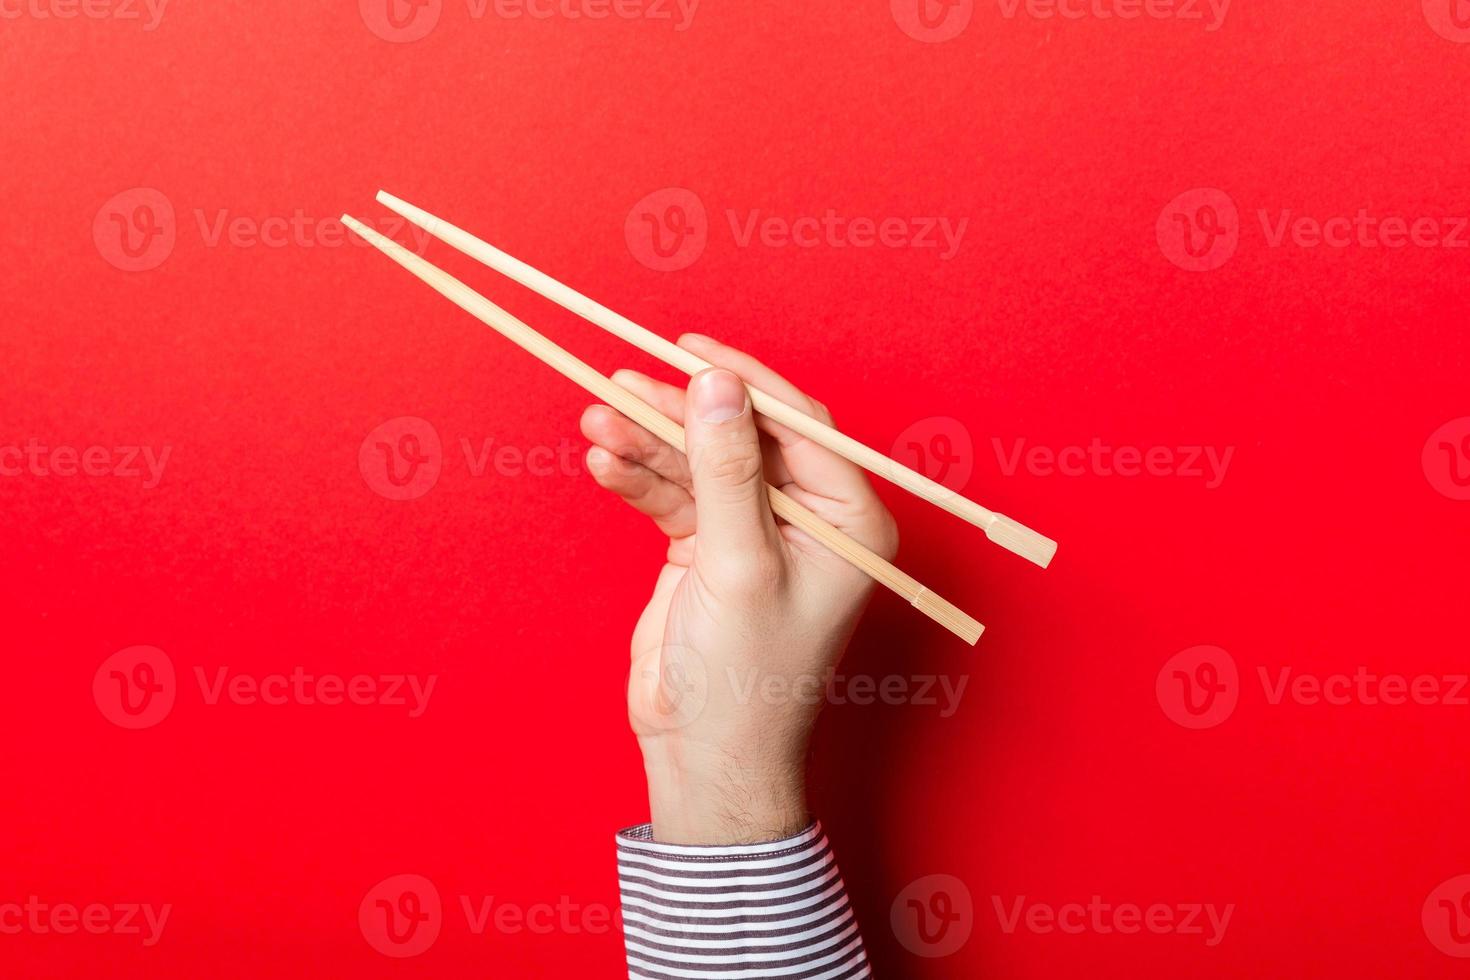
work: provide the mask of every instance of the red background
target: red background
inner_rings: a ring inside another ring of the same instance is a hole
[[[650,20],[474,19],[454,0],[422,41],[386,43],[348,2],[173,3],[152,32],[129,20],[0,19],[3,318],[0,445],[173,447],[158,487],[127,477],[0,476],[4,652],[0,901],[172,903],[159,944],[122,936],[0,935],[0,975],[29,977],[616,976],[624,968],[618,933],[472,934],[457,909],[460,894],[519,905],[616,903],[612,832],[647,815],[641,771],[623,709],[627,638],[661,556],[661,540],[585,475],[471,476],[458,440],[530,448],[573,440],[585,397],[365,247],[208,243],[200,220],[380,215],[378,186],[455,220],[668,336],[694,328],[756,352],[831,406],[843,427],[884,450],[913,422],[952,416],[972,441],[969,494],[1054,536],[1062,550],[1045,573],[985,543],[981,533],[884,485],[905,535],[900,564],[990,627],[972,651],[887,594],[876,599],[845,664],[849,673],[969,677],[957,714],[915,704],[831,707],[820,730],[812,780],[882,977],[1460,976],[1467,964],[1434,948],[1419,918],[1430,890],[1469,869],[1464,706],[1270,704],[1256,672],[1450,674],[1466,671],[1464,550],[1470,506],[1437,492],[1420,459],[1432,431],[1470,411],[1465,385],[1466,249],[1270,246],[1256,214],[1470,215],[1464,104],[1470,49],[1432,31],[1418,0],[1316,5],[1237,2],[1217,32],[1197,21],[1010,18],[988,3],[954,40],[923,44],[900,31],[886,1],[702,3],[688,31]],[[192,671],[268,674],[300,666],[315,674],[437,674],[429,708],[207,705]],[[991,901],[1061,902],[1235,903],[1223,943],[1195,936],[1005,933]],[[969,218],[953,260],[924,249],[738,246],[725,215]],[[1234,448],[1225,480],[1003,472],[991,440],[1063,448],[1098,440],[1113,446]],[[357,929],[357,906],[372,885],[399,872],[427,875],[446,901],[443,935],[417,959],[381,957]],[[157,727],[133,732],[109,723],[90,693],[100,663],[137,643],[162,648],[180,673],[176,707]],[[1161,711],[1154,683],[1166,660],[1199,643],[1223,646],[1240,669],[1239,707],[1217,728],[1187,731]],[[439,484],[411,503],[375,495],[357,469],[364,436],[398,415],[428,419],[445,441]],[[689,269],[659,273],[637,262],[623,234],[633,204],[663,187],[689,188],[709,208],[708,248]],[[889,905],[913,879],[954,874],[973,895],[974,935],[948,959],[913,957],[889,928]],[[1190,188],[1219,188],[1240,208],[1238,251],[1214,272],[1179,269],[1155,238],[1160,211]],[[104,260],[92,223],[116,193],[154,187],[175,208],[177,245],[157,269],[127,273]],[[427,254],[604,369],[656,364],[436,243]]]

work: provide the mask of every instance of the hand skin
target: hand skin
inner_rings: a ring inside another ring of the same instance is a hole
[[[827,410],[750,356],[699,335],[684,335],[678,343],[715,366],[692,379],[687,392],[632,371],[617,371],[613,380],[686,427],[687,458],[608,406],[589,406],[580,427],[593,445],[586,458],[595,480],[645,515],[669,538],[667,558],[633,634],[628,702],[631,725],[639,740],[648,781],[654,838],[661,842],[716,845],[770,841],[793,835],[810,824],[805,792],[805,766],[809,737],[825,695],[827,675],[837,664],[873,588],[871,579],[800,531],[773,518],[763,484],[767,482],[890,561],[897,552],[897,527],[860,468],[778,424],[755,416],[741,380],[829,424]]]

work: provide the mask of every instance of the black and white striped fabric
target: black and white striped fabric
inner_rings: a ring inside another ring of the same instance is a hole
[[[817,823],[794,837],[763,844],[731,846],[688,846],[652,842],[650,824],[622,831],[617,838],[622,915],[630,980],[741,980],[770,977],[791,980],[846,980],[871,976],[863,943],[826,835]]]

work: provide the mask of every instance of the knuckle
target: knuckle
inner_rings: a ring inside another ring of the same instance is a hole
[[[762,459],[758,444],[753,442],[716,444],[705,449],[702,463],[706,473],[717,485],[743,487],[758,480],[762,474]]]

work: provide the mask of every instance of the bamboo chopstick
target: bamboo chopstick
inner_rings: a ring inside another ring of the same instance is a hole
[[[1058,543],[1012,519],[984,507],[753,386],[747,385],[756,411],[941,508],[985,530],[989,540],[1045,568],[1055,555]],[[384,191],[378,191],[377,200],[401,216],[459,250],[662,361],[692,376],[712,366],[691,352],[684,349],[458,227]]]
[[[439,293],[593,395],[618,410],[679,451],[684,451],[684,429],[619,385],[447,273],[346,214],[343,223]],[[901,570],[768,484],[766,489],[773,512],[804,531],[881,584],[899,594],[925,614],[973,646],[985,628],[981,624]]]

